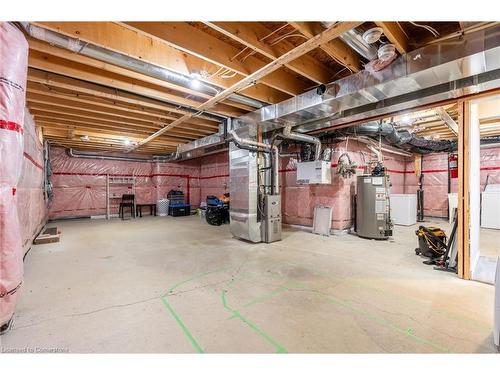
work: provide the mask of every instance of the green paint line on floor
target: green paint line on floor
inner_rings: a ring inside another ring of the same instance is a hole
[[[164,305],[171,314],[181,329],[184,334],[188,339],[192,345],[197,351],[199,353],[204,353],[204,351],[181,319],[170,305],[167,300],[166,297],[162,297],[161,299]]]
[[[222,267],[215,270],[209,271],[192,276],[177,283],[173,286],[169,288],[167,294],[172,292],[177,288],[180,286],[189,282],[211,274],[220,272],[228,270],[234,268],[234,266],[230,266],[232,267]]]
[[[248,302],[243,305],[242,304],[242,308],[246,308],[251,306],[255,304],[263,302],[287,290],[288,290],[287,285],[287,284],[284,285],[275,289],[270,292],[255,298]]]
[[[167,293],[160,298],[163,304],[170,313],[174,319],[181,329],[184,334],[198,353],[204,353],[204,351],[182,320],[172,307],[167,300],[167,295],[174,292],[173,291],[177,288],[182,285],[210,274],[221,272],[235,267],[224,267],[214,270],[205,272],[192,276],[177,283],[170,288],[169,288]]]
[[[266,333],[254,323],[250,321],[239,312],[240,311],[234,310],[228,306],[225,294],[226,294],[227,290],[222,290],[221,298],[224,308],[232,314],[231,318],[235,317],[239,319],[249,326],[250,328],[260,336],[267,341],[277,349],[276,353],[288,353],[285,347],[280,344],[270,336]],[[232,284],[234,281],[233,279],[228,285]]]
[[[399,303],[403,302],[409,305],[416,305],[421,306],[423,302],[417,299],[408,296],[395,293],[388,290],[382,290],[378,288],[368,285],[361,281],[357,280],[353,278],[340,278],[332,275],[328,273],[318,271],[314,269],[310,266],[306,266],[300,265],[317,275],[325,277],[330,279],[333,281],[341,281],[347,284],[353,284],[358,286],[358,287],[367,289],[382,293],[383,294],[388,294],[398,298]],[[445,309],[440,309],[439,312],[453,319],[460,321],[469,323],[475,327],[490,332],[491,327],[485,323],[475,320],[475,319],[458,314],[449,312]],[[289,265],[295,265],[292,263],[288,262]]]
[[[387,327],[412,339],[419,342],[430,346],[443,352],[450,352],[450,350],[442,346],[427,339],[415,335],[413,329],[403,329],[384,319],[363,309],[354,306],[350,303],[339,298],[330,295],[326,295],[317,291],[309,289],[305,285],[296,282],[295,284],[303,288],[308,291],[313,293],[319,296],[327,301],[332,304],[345,308],[381,325]]]

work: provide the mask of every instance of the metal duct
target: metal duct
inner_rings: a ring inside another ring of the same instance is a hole
[[[367,43],[363,40],[362,35],[354,29],[352,29],[340,35],[339,38],[352,48],[356,52],[367,60],[369,61],[373,60],[377,58],[377,48],[374,46]]]
[[[178,160],[179,154],[177,153],[173,153],[169,155],[165,156],[154,156],[150,158],[130,157],[114,156],[110,156],[92,153],[82,152],[69,148],[67,151],[67,155],[74,158],[100,159],[103,160],[125,161],[140,162],[170,162]]]
[[[313,90],[277,104],[268,106],[241,117],[245,121],[259,123],[264,132],[271,131],[291,123],[296,125],[293,130],[302,133],[321,130],[339,125],[387,114],[442,100],[455,98],[468,94],[500,87],[500,26],[496,26],[466,35],[462,38],[448,40],[438,44],[433,44],[401,56],[385,69],[377,72],[362,71],[327,85],[324,91]]]
[[[310,143],[315,145],[315,156],[314,160],[319,160],[319,159],[321,155],[321,147],[322,147],[320,139],[315,137],[299,133],[292,132],[291,129],[291,125],[287,125],[283,130],[283,132],[281,136],[286,139],[290,139],[303,142]]]
[[[252,242],[261,242],[261,222],[258,221],[258,209],[259,205],[258,196],[258,172],[257,153],[240,148],[232,141],[229,146],[230,194],[231,198],[230,217],[230,230],[232,235],[238,238],[242,238]],[[247,124],[236,122],[232,127],[240,138],[256,140],[256,127],[251,124]]]
[[[88,43],[26,22],[21,22],[22,27],[28,35],[36,39],[41,40],[61,48],[121,67],[155,78],[172,83],[176,85],[188,88],[192,88],[192,78],[159,66],[151,64],[141,60]],[[253,107],[260,108],[267,104],[251,98],[238,94],[234,94],[227,98],[232,101]],[[221,91],[220,87],[204,82],[200,82],[199,86],[196,90],[213,97]],[[219,120],[225,117],[220,115],[211,113]]]
[[[271,190],[271,194],[279,194],[279,151],[278,147],[272,144],[268,144],[259,142],[249,139],[244,139],[238,136],[233,128],[229,133],[232,138],[231,140],[239,147],[247,150],[256,152],[257,151],[271,153],[273,154],[271,165],[272,173]],[[321,148],[321,142],[316,138],[319,144]],[[308,137],[310,136],[301,135],[300,136]]]

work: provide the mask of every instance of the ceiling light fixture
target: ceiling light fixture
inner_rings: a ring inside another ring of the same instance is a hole
[[[378,58],[383,61],[389,61],[395,57],[396,55],[396,50],[394,45],[392,44],[383,44],[378,50],[377,55],[378,53]]]
[[[128,139],[124,139],[124,141],[123,142],[125,146],[129,146],[131,143],[132,142]]]
[[[375,28],[371,28],[363,33],[362,38],[366,43],[371,44],[372,44],[378,41],[383,33],[383,29],[379,27],[373,27]]]

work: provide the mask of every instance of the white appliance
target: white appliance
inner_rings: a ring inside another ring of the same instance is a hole
[[[458,193],[449,193],[448,196],[448,200],[449,216],[448,214],[449,219],[449,223],[452,223],[454,218],[454,214],[458,207]]]
[[[417,220],[417,194],[390,194],[391,219],[395,225],[403,225],[407,226],[416,224]]]
[[[317,160],[318,161],[303,162],[297,163],[297,184],[331,184],[331,162],[327,161]]]
[[[496,229],[500,229],[500,191],[496,190],[493,184],[493,188],[488,189],[488,185],[485,190],[481,195],[481,227],[484,228]]]

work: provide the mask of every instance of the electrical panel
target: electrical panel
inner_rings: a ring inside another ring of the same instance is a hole
[[[327,161],[317,160],[318,161],[303,162],[297,163],[297,184],[331,184],[331,162]]]

